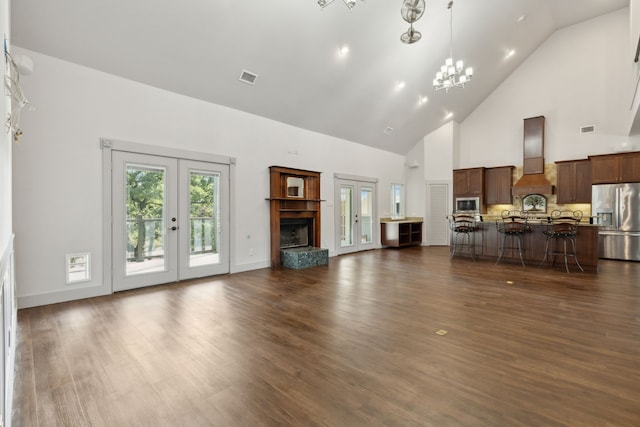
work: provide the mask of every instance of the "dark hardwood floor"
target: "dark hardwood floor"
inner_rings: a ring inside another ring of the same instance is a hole
[[[563,265],[553,270],[449,257],[448,248],[413,247],[398,250],[384,249],[331,258],[329,265],[302,270],[265,269],[119,293],[109,296],[19,311],[13,426],[435,426],[640,426],[640,264],[602,260],[599,273],[565,273]]]

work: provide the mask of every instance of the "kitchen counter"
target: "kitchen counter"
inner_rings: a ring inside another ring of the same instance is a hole
[[[596,272],[598,268],[598,239],[599,225],[580,222],[576,238],[576,249],[578,261],[586,271]],[[545,232],[547,224],[546,220],[539,219],[528,222],[528,231],[523,236],[523,246],[526,267],[538,267],[544,258],[545,252],[546,237]],[[478,222],[475,239],[475,254],[497,261],[502,236],[496,229],[496,219],[488,219],[483,216],[483,222]],[[503,262],[520,262],[518,251],[508,249],[504,253]],[[556,267],[564,265],[564,258],[556,256]],[[570,267],[574,263],[574,272],[577,268],[573,260],[569,259]],[[548,259],[544,266],[550,266],[552,261]]]
[[[380,218],[380,222],[383,223],[410,223],[423,222],[423,218],[421,217],[406,217],[401,219],[397,219],[386,217],[384,218]]]

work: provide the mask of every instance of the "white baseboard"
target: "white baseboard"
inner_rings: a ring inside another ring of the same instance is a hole
[[[235,265],[230,267],[230,274],[238,273],[265,268],[270,268],[270,262],[266,260],[260,262],[240,264]]]
[[[81,299],[107,295],[112,294],[110,287],[106,287],[102,285],[91,286],[75,289],[53,292],[18,296],[17,299],[19,309],[39,306],[64,302]]]

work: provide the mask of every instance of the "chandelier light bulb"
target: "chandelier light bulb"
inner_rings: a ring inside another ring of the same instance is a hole
[[[451,58],[447,58],[445,61],[445,65],[448,67],[452,66],[453,64],[453,59]]]
[[[465,74],[469,77],[471,77],[473,74],[473,69],[472,67],[468,67],[466,70]]]

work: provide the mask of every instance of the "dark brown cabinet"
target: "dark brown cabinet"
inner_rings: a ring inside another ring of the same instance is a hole
[[[591,203],[591,185],[592,181],[591,174],[592,168],[590,160],[577,160],[556,162],[557,168],[557,203],[561,204],[566,203]]]
[[[629,182],[640,182],[640,152],[627,153],[593,156],[589,156],[591,163],[591,176],[593,184]]]
[[[454,196],[482,196],[484,188],[484,168],[471,168],[467,169],[458,169],[453,171],[453,192]]]
[[[545,117],[543,116],[529,118],[524,120],[523,137],[524,135],[524,144],[523,174],[544,174],[544,151],[545,129]]]
[[[513,166],[506,166],[504,167],[486,168],[484,172],[484,186],[485,184],[484,200],[485,204],[489,205],[500,204],[511,204],[512,202],[511,191]]]
[[[381,222],[381,243],[384,246],[399,247],[414,245],[420,245],[422,242],[422,221],[407,222],[393,221],[391,222]]]

